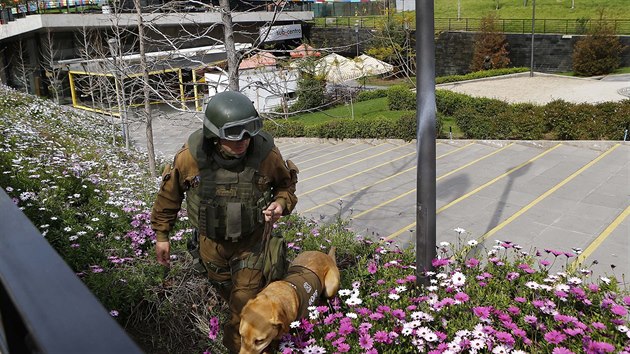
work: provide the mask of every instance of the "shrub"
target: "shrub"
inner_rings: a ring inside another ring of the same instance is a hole
[[[387,90],[385,89],[379,89],[375,90],[368,90],[362,91],[358,94],[356,99],[357,101],[358,102],[370,100],[378,98],[387,97]]]
[[[622,45],[613,28],[608,25],[603,21],[598,21],[593,27],[592,32],[577,42],[574,47],[573,58],[573,71],[578,75],[585,76],[604,75],[612,72],[619,67],[621,55],[626,48]]]
[[[479,32],[476,37],[474,45],[474,51],[470,67],[471,71],[475,71],[504,68],[510,64],[508,46],[505,34],[499,29],[498,24],[499,19],[494,13],[482,18]]]
[[[401,111],[408,110],[416,110],[416,93],[411,90],[405,86],[401,85],[394,85],[387,89],[388,107],[391,110]]]
[[[495,69],[476,71],[463,75],[454,75],[439,77],[436,78],[436,84],[439,84],[455,82],[477,79],[492,77],[506,75],[524,72],[531,70],[528,68],[521,67],[519,68],[505,68]]]
[[[306,133],[305,132],[305,127],[303,123],[299,121],[293,120],[287,120],[278,119],[274,120],[265,120],[263,123],[263,127],[265,131],[269,132],[272,136],[283,137],[304,137]]]

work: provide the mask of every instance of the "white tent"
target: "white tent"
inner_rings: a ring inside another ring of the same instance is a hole
[[[365,54],[361,55],[353,60],[355,64],[365,76],[371,76],[383,74],[394,70],[392,65]]]
[[[362,77],[377,75],[389,72],[393,70],[393,66],[370,56],[364,54],[354,59],[349,59],[333,53],[319,60],[316,66],[316,71],[326,76],[326,80],[331,83],[336,84],[351,80],[355,80]]]

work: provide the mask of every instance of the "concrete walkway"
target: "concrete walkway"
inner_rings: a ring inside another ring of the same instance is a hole
[[[453,230],[460,227],[467,231],[460,237],[482,239],[486,248],[492,247],[497,239],[517,242],[527,250],[534,248],[579,252],[585,268],[593,269],[596,276],[630,276],[630,142],[497,141],[441,140],[436,144],[437,160],[437,241],[457,242],[460,235]],[[276,141],[286,159],[292,159],[300,168],[297,212],[307,217],[326,220],[338,215],[349,219],[352,227],[357,233],[377,239],[382,238],[394,240],[406,246],[415,242],[416,168],[416,146],[414,142],[392,141],[296,139],[283,138]],[[624,98],[616,91],[630,85],[627,77],[599,80],[571,78],[538,74],[532,79],[528,75],[460,83],[446,88],[469,94],[503,98],[512,102],[541,102],[561,98],[573,102],[615,101]],[[160,117],[154,123],[155,147],[169,161],[191,132],[201,126],[201,114],[189,114],[178,118]],[[144,145],[144,128],[131,129],[135,141]],[[554,262],[557,271],[570,264],[565,257]]]

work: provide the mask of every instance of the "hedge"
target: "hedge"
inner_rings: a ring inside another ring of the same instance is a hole
[[[452,117],[467,139],[542,140],[623,140],[625,130],[630,128],[630,100],[592,104],[576,104],[558,100],[541,106],[530,104],[511,104],[495,99],[479,98],[444,90],[436,90],[437,115],[436,120],[437,137],[444,137],[441,127],[444,117]],[[311,137],[345,139],[352,138],[394,138],[408,140],[416,138],[416,121],[415,114],[410,114],[398,119],[388,119],[383,117],[368,119],[339,119],[315,126],[307,126],[296,120],[266,121],[265,128],[275,136],[290,137]],[[403,86],[393,86],[385,90],[375,90],[364,97],[379,97],[387,95],[389,110],[416,110],[416,93]]]

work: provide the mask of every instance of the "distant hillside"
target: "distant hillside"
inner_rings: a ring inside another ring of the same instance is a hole
[[[601,9],[606,19],[630,19],[630,0],[536,0],[536,19],[599,19]],[[436,0],[435,5],[435,18],[458,18],[458,2],[460,6],[460,12],[461,18],[479,18],[496,11],[500,18],[507,19],[515,18],[522,19],[532,18],[532,0]],[[497,4],[500,9],[496,10]]]

